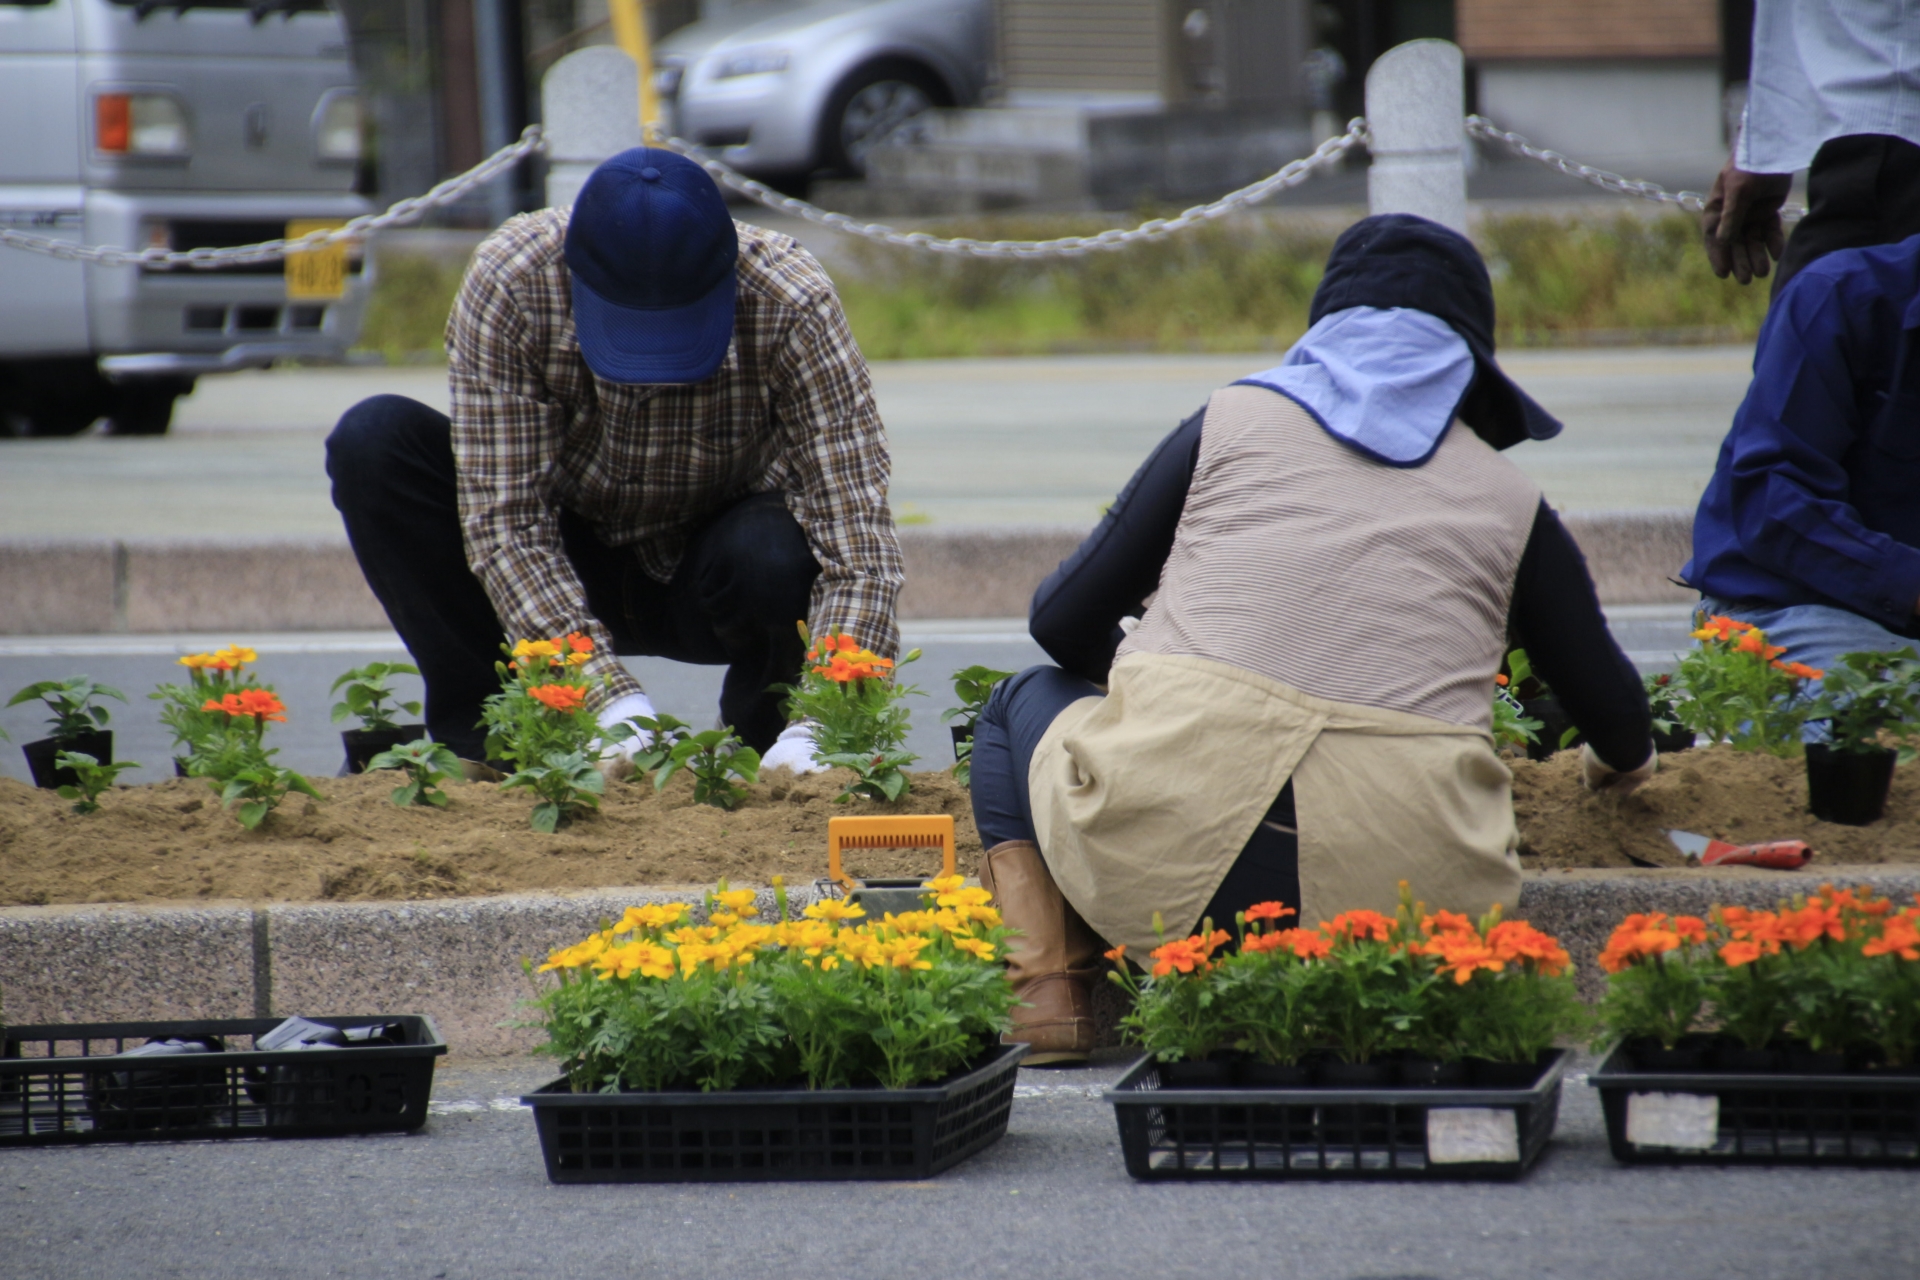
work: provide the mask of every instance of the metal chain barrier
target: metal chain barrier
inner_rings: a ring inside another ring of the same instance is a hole
[[[1692,191],[1669,192],[1659,184],[1629,179],[1619,174],[1576,162],[1556,151],[1535,147],[1522,135],[1501,129],[1485,116],[1468,115],[1465,123],[1468,136],[1499,143],[1512,153],[1613,193],[1676,206],[1692,212],[1701,212],[1708,197]],[[1780,212],[1782,223],[1792,224],[1805,217],[1806,209],[1798,205],[1785,205]]]
[[[1371,142],[1366,120],[1354,117],[1344,134],[1325,140],[1308,156],[1290,162],[1269,176],[1207,204],[1192,207],[1171,218],[1155,218],[1131,228],[1115,228],[1092,235],[1028,241],[945,238],[862,221],[783,194],[740,173],[685,140],[669,137],[652,140],[699,163],[721,185],[765,206],[839,232],[903,248],[970,257],[1024,259],[1078,256],[1163,239],[1253,204],[1304,182],[1315,171],[1335,164],[1354,148]],[[0,244],[65,260],[111,265],[211,267],[257,263],[364,237],[382,229],[414,222],[436,207],[451,204],[546,147],[540,126],[531,124],[516,141],[464,173],[440,183],[421,195],[401,200],[382,213],[357,216],[336,228],[318,230],[294,239],[275,239],[248,246],[180,250],[79,245],[67,240],[0,227]],[[1484,116],[1469,115],[1464,123],[1468,136],[1504,145],[1512,153],[1614,193],[1700,211],[1706,198],[1691,191],[1670,192],[1661,186],[1575,162],[1555,151],[1534,147],[1521,135],[1500,129]],[[1794,223],[1806,214],[1802,206],[1788,205],[1780,211],[1783,222]]]
[[[1192,207],[1171,218],[1153,219],[1132,228],[1107,230],[1091,236],[1075,236],[1036,241],[987,240],[936,237],[927,233],[907,233],[884,224],[863,222],[779,193],[739,173],[680,138],[664,138],[663,144],[702,165],[720,184],[766,206],[834,230],[899,247],[982,258],[1036,258],[1077,256],[1166,238],[1302,183],[1317,169],[1334,164],[1351,149],[1370,141],[1366,120],[1357,117],[1349,122],[1347,132],[1322,142],[1309,156],[1290,162],[1273,174],[1208,204]]]

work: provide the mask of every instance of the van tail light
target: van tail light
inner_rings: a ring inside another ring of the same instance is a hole
[[[190,135],[184,108],[173,96],[162,93],[131,93],[111,92],[95,94],[95,148],[100,153],[110,155],[185,156],[190,152]]]

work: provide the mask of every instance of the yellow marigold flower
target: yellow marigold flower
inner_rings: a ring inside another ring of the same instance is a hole
[[[758,914],[758,909],[755,904],[756,894],[754,890],[724,890],[714,894],[714,900],[719,903],[724,910],[740,916],[753,916]]]
[[[518,659],[525,659],[533,657],[550,658],[559,656],[560,652],[559,646],[552,640],[523,640],[515,644],[512,651],[513,656]]]
[[[214,664],[216,660],[215,655],[211,653],[200,653],[180,657],[177,663],[199,672]]]
[[[551,953],[546,963],[539,967],[539,972],[583,967],[591,963],[609,947],[607,936],[603,934],[595,934],[570,947],[559,949]]]
[[[686,926],[664,935],[664,941],[678,945],[709,943],[719,936],[720,930],[712,926]]]
[[[909,970],[928,970],[932,968],[931,962],[919,958],[921,950],[930,944],[930,940],[924,937],[913,936],[896,938],[881,943],[879,948],[886,963],[895,968]]]
[[[725,929],[739,923],[740,917],[730,912],[724,911],[715,911],[708,916],[711,924]]]
[[[997,909],[989,906],[972,906],[964,909],[964,913],[973,922],[990,927],[999,927],[1002,923],[1002,918]]]
[[[668,903],[629,907],[613,931],[617,933],[629,932],[635,929],[655,930],[677,922],[686,916],[691,909],[690,903]]]
[[[677,950],[677,959],[681,975],[691,977],[702,963],[711,959],[713,955],[713,947],[697,942],[681,943]]]
[[[937,905],[944,907],[964,907],[985,906],[991,903],[992,895],[983,888],[976,887],[970,888],[960,887],[953,890],[940,893],[936,899]]]
[[[899,933],[908,934],[920,934],[935,930],[939,927],[934,913],[926,911],[915,911],[897,915],[889,913],[882,922],[885,926]]]
[[[957,875],[940,877],[928,881],[925,886],[927,891],[937,894],[944,894],[953,892],[963,887],[965,882],[963,876]]]
[[[956,936],[951,939],[955,947],[984,961],[992,961],[995,957],[995,947],[986,941],[968,936]]]
[[[243,665],[257,662],[258,654],[253,648],[237,645],[230,645],[215,652],[212,656],[214,661],[224,661],[236,670]]]
[[[566,656],[566,663],[570,666],[581,666],[590,661],[593,655],[586,653],[574,652]]]
[[[866,915],[864,908],[838,899],[824,899],[809,906],[803,910],[802,915],[809,919],[819,921],[837,921],[859,919]]]

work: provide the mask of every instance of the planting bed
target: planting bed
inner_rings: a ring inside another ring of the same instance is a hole
[[[1523,864],[1529,868],[1624,868],[1636,865],[1683,866],[1685,862],[1663,831],[1677,828],[1737,843],[1803,839],[1819,854],[1809,869],[1816,872],[1833,864],[1920,863],[1920,768],[1896,769],[1885,817],[1862,828],[1823,822],[1808,812],[1805,761],[1737,751],[1723,746],[1664,755],[1659,773],[1633,795],[1620,799],[1587,793],[1579,783],[1579,751],[1563,751],[1546,761],[1508,760],[1514,774],[1514,802],[1521,835]]]
[[[56,794],[0,778],[0,905],[236,899],[263,901],[410,899],[629,885],[711,884],[721,878],[762,885],[774,873],[800,884],[825,874],[828,819],[848,814],[943,813],[954,815],[961,871],[970,875],[979,850],[967,793],[945,773],[913,774],[912,791],[896,803],[832,803],[847,775],[839,771],[796,779],[783,771],[752,787],[744,805],[733,813],[692,802],[692,780],[682,772],[659,794],[650,783],[610,785],[599,811],[546,836],[528,829],[531,797],[490,784],[449,784],[450,808],[397,808],[388,801],[399,774],[313,780],[325,803],[293,795],[255,832],[244,832],[202,779],[181,779],[111,791],[97,814],[78,816]],[[854,875],[936,874],[939,857],[929,851],[862,850],[847,859]]]
[[[398,774],[314,780],[326,802],[293,796],[255,833],[244,832],[203,781],[184,779],[110,791],[97,814],[82,816],[52,793],[0,778],[0,905],[238,899],[261,901],[411,899],[641,884],[761,883],[777,872],[797,882],[824,875],[827,819],[850,813],[944,813],[954,815],[962,874],[971,874],[980,848],[967,793],[945,772],[914,773],[912,791],[897,804],[831,803],[847,776],[841,772],[755,784],[742,808],[731,813],[692,802],[691,780],[682,773],[657,795],[650,784],[612,784],[600,811],[547,836],[529,830],[530,796],[488,784],[451,784],[449,810],[398,809],[387,801]],[[1820,853],[1812,870],[1837,864],[1920,863],[1920,769],[1898,769],[1885,819],[1863,828],[1824,823],[1807,814],[1804,763],[1718,747],[1670,755],[1652,782],[1625,800],[1590,795],[1579,786],[1577,752],[1562,752],[1546,762],[1511,760],[1524,863],[1530,868],[1678,866],[1684,861],[1661,832],[1670,826],[1734,841],[1804,838]],[[868,851],[854,874],[884,876],[937,870],[929,853]]]

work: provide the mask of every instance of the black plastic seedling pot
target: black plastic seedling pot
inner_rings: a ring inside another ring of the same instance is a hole
[[[563,1078],[521,1099],[534,1113],[549,1178],[554,1183],[607,1183],[925,1179],[997,1142],[1006,1131],[1023,1045],[999,1045],[972,1066],[938,1083],[906,1089],[752,1089],[715,1093],[673,1091],[575,1094]]]
[[[364,773],[373,758],[387,751],[423,737],[426,732],[425,725],[398,725],[391,728],[348,730],[341,733],[346,758],[345,767],[348,774]]]
[[[960,748],[972,738],[974,731],[974,721],[968,720],[962,723],[953,723],[948,726],[955,753],[956,763],[960,758]]]
[[[113,761],[113,732],[109,730],[95,730],[64,739],[48,738],[26,743],[22,748],[35,786],[44,789],[56,789],[61,786],[78,786],[78,779],[72,768],[55,768],[55,758],[63,751],[90,755],[102,765]]]
[[[0,1147],[113,1141],[262,1137],[317,1137],[419,1129],[426,1119],[436,1058],[447,1050],[428,1018],[397,1016],[316,1018],[308,1021],[340,1030],[385,1026],[384,1041],[334,1048],[259,1050],[252,1042],[284,1023],[278,1018],[8,1026],[0,1043]]]
[[[1843,1055],[1810,1055],[1802,1051],[1745,1051],[1734,1042],[1717,1039],[1695,1047],[1695,1069],[1676,1069],[1671,1058],[1653,1062],[1630,1046],[1617,1047],[1588,1079],[1600,1093],[1610,1148],[1616,1159],[1627,1164],[1796,1165],[1888,1166],[1920,1169],[1920,1068],[1848,1069]]]
[[[1175,1181],[1250,1180],[1498,1180],[1519,1178],[1536,1161],[1555,1128],[1562,1083],[1572,1051],[1560,1049],[1524,1070],[1532,1078],[1511,1086],[1394,1087],[1391,1067],[1378,1073],[1384,1083],[1364,1087],[1328,1084],[1324,1064],[1318,1086],[1227,1083],[1178,1087],[1167,1082],[1164,1065],[1148,1057],[1135,1064],[1104,1096],[1115,1108],[1127,1170],[1135,1179]],[[1260,1077],[1242,1069],[1231,1074],[1246,1081]]]
[[[1898,753],[1892,748],[1873,747],[1860,751],[1837,749],[1826,743],[1808,743],[1805,749],[1810,811],[1822,820],[1849,825],[1868,825],[1884,815]]]

